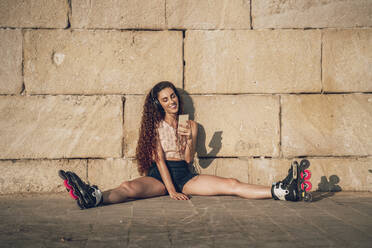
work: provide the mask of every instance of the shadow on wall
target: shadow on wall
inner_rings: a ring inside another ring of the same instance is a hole
[[[208,148],[209,147],[213,149],[207,154],[206,141],[206,133],[204,127],[198,122],[198,136],[196,152],[199,158],[209,157],[212,159],[205,159],[199,160],[199,164],[203,169],[208,168],[214,159],[211,158],[216,157],[222,146],[222,131],[216,131],[213,135],[211,139],[208,144]],[[188,114],[190,119],[194,121],[195,115],[195,110],[192,99],[188,93],[185,90],[177,88],[181,95],[184,106],[184,112]]]
[[[218,131],[214,133],[208,145],[208,147],[212,148],[212,150],[208,153],[207,154],[207,149],[205,145],[206,143],[206,136],[204,128],[202,125],[198,124],[198,144],[200,144],[196,152],[197,152],[199,158],[202,157],[216,157],[222,146],[222,131]],[[208,167],[212,163],[213,159],[207,159],[209,160],[203,159],[205,160],[199,160],[199,165],[204,169]]]
[[[321,181],[318,185],[318,187],[317,191],[324,192],[338,192],[342,191],[341,187],[338,185],[337,185],[340,181],[339,177],[336,175],[332,175],[328,178],[330,179],[328,181],[325,175],[321,177]]]
[[[343,191],[342,190],[342,188],[338,185],[337,185],[340,181],[339,177],[336,175],[331,175],[328,180],[326,176],[322,176],[321,179],[320,184],[319,182],[317,191],[313,192],[312,191],[313,200],[311,201],[315,202],[332,196],[337,192]]]

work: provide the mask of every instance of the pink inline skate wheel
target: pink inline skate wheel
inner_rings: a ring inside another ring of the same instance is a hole
[[[303,178],[305,180],[309,180],[311,177],[311,172],[309,170],[305,169],[303,174],[302,172],[301,174],[301,178]]]
[[[71,185],[69,185],[67,178],[65,181],[64,179],[64,184],[67,189],[72,190],[73,189]]]
[[[69,192],[71,197],[76,200],[77,198],[78,200],[78,196],[76,196],[73,190],[70,190]]]
[[[302,184],[301,185],[302,190],[304,186],[305,183],[306,186],[305,191],[307,192],[311,190],[312,189],[312,185],[310,181],[306,181]]]

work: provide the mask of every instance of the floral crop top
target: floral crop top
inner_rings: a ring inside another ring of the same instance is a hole
[[[164,121],[161,121],[158,127],[158,133],[161,145],[164,152],[165,158],[166,160],[170,158],[184,160],[185,158],[186,138],[185,136],[181,136],[177,134],[177,130],[173,128],[173,127],[163,120]]]

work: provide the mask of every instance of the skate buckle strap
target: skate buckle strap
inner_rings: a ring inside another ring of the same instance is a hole
[[[95,206],[98,206],[100,203],[102,198],[102,194],[100,190],[95,188],[94,187],[94,192],[92,192],[92,196],[94,196],[96,200],[96,202]]]
[[[293,166],[293,179],[297,179],[298,175],[297,173],[298,171],[298,165],[297,161],[294,162],[292,166]]]
[[[282,183],[278,183],[280,184],[276,186],[276,189],[278,190],[274,190],[276,196],[281,200],[286,200],[285,197],[289,192],[288,190],[284,189],[280,186],[282,186]]]

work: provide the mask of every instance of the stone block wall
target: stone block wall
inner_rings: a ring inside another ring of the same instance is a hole
[[[56,192],[64,190],[57,175],[58,169],[73,170],[91,183],[99,185],[103,190],[115,187],[123,181],[139,177],[134,156],[145,95],[157,81],[170,80],[181,90],[187,113],[200,124],[195,167],[201,173],[236,178],[244,182],[266,185],[285,177],[291,161],[307,158],[311,163],[313,190],[347,190],[372,191],[372,0],[149,0],[145,1],[129,0],[0,0],[0,194],[27,192]]]

